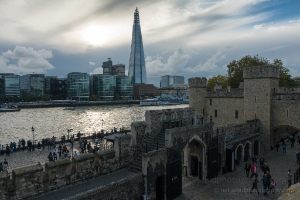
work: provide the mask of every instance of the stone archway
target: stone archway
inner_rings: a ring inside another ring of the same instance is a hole
[[[239,144],[236,148],[235,152],[235,156],[236,160],[238,163],[237,164],[241,162],[242,160],[243,162],[244,156],[244,148],[242,144]]]
[[[197,177],[202,180],[204,180],[206,176],[206,167],[205,169],[206,163],[206,147],[205,145],[200,139],[196,138],[191,138],[188,143],[183,150],[184,155],[184,159],[183,163],[186,168],[186,175],[190,176]]]
[[[255,155],[259,155],[260,153],[260,145],[258,140],[257,139],[254,141],[253,148],[253,154]]]
[[[244,146],[244,161],[247,162],[251,157],[251,142],[249,141],[247,141]]]
[[[281,126],[277,126],[273,128],[272,137],[271,135],[272,139],[271,137],[271,144],[273,145],[277,143],[275,142],[279,142],[281,138],[285,138],[289,136],[294,134],[295,133],[299,132],[299,128],[293,126],[287,125],[279,125]]]

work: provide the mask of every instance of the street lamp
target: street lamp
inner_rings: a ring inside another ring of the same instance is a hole
[[[101,122],[102,120],[102,128],[103,130],[103,125],[104,121],[102,118]]]
[[[73,131],[73,129],[67,129],[68,133],[68,141],[69,139],[69,133]]]
[[[32,142],[33,147],[34,147],[34,131],[35,131],[35,128],[32,126],[31,130],[32,130],[32,134],[33,134],[33,142]],[[34,148],[33,149],[34,149]]]

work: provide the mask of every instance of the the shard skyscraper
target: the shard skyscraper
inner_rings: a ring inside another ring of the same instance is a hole
[[[142,83],[147,83],[147,77],[145,64],[145,60],[143,46],[141,30],[139,16],[139,12],[137,8],[136,9],[134,13],[134,19],[132,35],[131,51],[130,55],[129,68],[128,76],[134,77],[133,78],[133,83],[139,84]]]

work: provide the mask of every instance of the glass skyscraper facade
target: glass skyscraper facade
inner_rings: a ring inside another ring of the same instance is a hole
[[[143,83],[147,83],[147,77],[145,63],[144,51],[143,46],[141,30],[139,16],[139,11],[136,9],[134,13],[134,19],[132,35],[131,51],[130,55],[129,68],[128,76],[133,78],[133,83],[138,84]]]
[[[124,76],[117,76],[116,79],[116,93],[124,100],[131,100],[133,96],[133,90],[132,77]]]
[[[90,76],[91,91],[91,95],[98,95],[100,101],[101,100],[105,100],[105,101],[109,100],[113,100],[114,98],[116,87],[116,76],[109,75],[95,74]]]
[[[44,74],[28,74],[26,75],[20,76],[20,85],[21,95],[25,95],[25,96],[29,95],[38,97],[42,97],[44,94]]]
[[[89,100],[90,93],[89,88],[89,75],[86,73],[74,72],[67,74],[67,78],[68,94],[69,98],[74,99],[83,100]]]
[[[20,95],[20,77],[19,75],[15,75],[10,73],[5,74],[1,73],[3,74],[0,74],[0,96],[12,96],[19,97]]]

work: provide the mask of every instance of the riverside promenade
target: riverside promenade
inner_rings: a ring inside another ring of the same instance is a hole
[[[251,179],[246,177],[246,174],[244,168],[246,162],[241,162],[240,165],[236,166],[236,171],[225,174],[221,174],[217,177],[211,180],[201,181],[199,179],[190,177],[183,177],[183,194],[175,200],[196,200],[200,199],[211,200],[220,199],[229,200],[254,199],[252,200],[261,199],[278,199],[288,187],[287,176],[289,168],[292,170],[293,178],[292,182],[294,185],[294,174],[300,165],[297,163],[296,156],[296,152],[300,150],[298,143],[295,143],[295,147],[291,147],[289,142],[287,142],[287,147],[286,154],[283,154],[281,145],[277,153],[276,149],[269,151],[263,155],[270,169],[271,178],[274,178],[277,184],[274,194],[268,192],[267,196],[263,195],[262,188],[262,177],[263,173],[261,169],[258,170],[258,188],[260,192],[259,196],[256,190],[253,190],[251,194],[249,189],[252,189],[252,182],[254,181],[254,177]],[[259,168],[259,161],[260,155],[257,156],[258,168]]]
[[[47,145],[44,147],[46,148],[41,151],[35,147],[35,151],[29,151],[25,149],[25,151],[18,151],[11,153],[10,152],[10,156],[6,156],[5,152],[4,154],[0,156],[0,162],[4,163],[5,158],[8,162],[8,172],[11,173],[13,169],[17,168],[34,164],[41,163],[43,166],[47,161],[48,163],[48,156],[51,151],[52,153],[54,149],[52,145],[49,150]],[[74,144],[73,152],[76,152],[75,151],[80,155],[79,151],[80,153],[79,145],[78,141],[75,141]],[[65,143],[69,151],[68,157],[69,156],[71,156],[71,151],[70,144],[71,143],[67,142]],[[92,139],[87,139],[89,143],[90,141],[93,148],[96,145]],[[105,140],[100,140],[99,145],[105,145]],[[59,144],[56,144],[56,151],[58,148]],[[66,159],[70,159],[68,158],[63,158]]]

